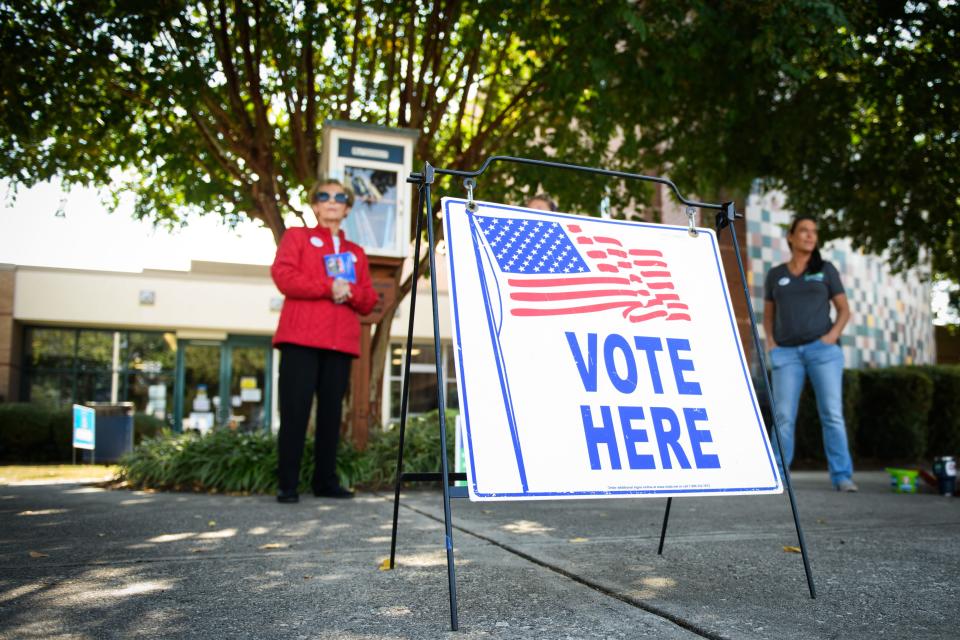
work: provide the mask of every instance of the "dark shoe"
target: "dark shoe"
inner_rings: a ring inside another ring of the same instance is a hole
[[[278,491],[276,498],[277,502],[282,503],[295,503],[299,502],[299,497],[298,493],[294,492],[282,491]]]
[[[314,489],[314,496],[319,497],[324,497],[340,499],[351,499],[355,496],[353,492],[339,485],[319,490]]]

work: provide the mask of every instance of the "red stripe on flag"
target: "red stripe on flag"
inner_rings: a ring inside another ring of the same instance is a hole
[[[598,236],[594,236],[594,240],[597,242],[607,244],[613,244],[617,246],[622,246],[621,242],[614,238],[610,237]]]
[[[667,315],[667,312],[663,310],[654,311],[639,315],[630,315],[628,319],[632,322],[640,322],[660,317],[663,317]]]
[[[651,250],[631,249],[628,254],[635,256],[651,256],[662,257],[662,253],[657,250]]]
[[[619,273],[619,269],[615,266],[607,264],[598,264],[597,267],[599,271],[610,273]]]
[[[558,286],[593,285],[596,284],[611,284],[628,285],[632,278],[630,279],[623,277],[571,277],[567,278],[527,279],[508,279],[508,284],[512,286],[523,287]]]
[[[637,296],[638,292],[631,290],[590,290],[592,291],[559,292],[537,293],[523,292],[510,294],[510,299],[521,301],[540,301],[569,300],[596,297],[621,296]]]
[[[616,308],[625,307],[631,309],[641,306],[641,303],[625,301],[626,302],[611,302],[592,305],[555,309],[539,309],[519,308],[511,310],[511,314],[517,316],[541,316],[566,315],[593,312]]]

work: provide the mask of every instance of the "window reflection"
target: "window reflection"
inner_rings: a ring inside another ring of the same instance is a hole
[[[415,415],[429,412],[438,409],[435,349],[434,345],[414,344],[410,352],[411,358],[408,406],[408,415]],[[391,344],[390,355],[389,415],[392,422],[400,420],[402,379],[405,353],[405,346],[400,343]],[[450,345],[444,343],[441,347],[441,358],[445,399],[449,409],[457,409],[459,406],[455,375],[450,358]]]
[[[396,171],[346,166],[344,172],[346,181],[355,194],[355,202],[348,216],[344,222],[344,230],[347,237],[368,250],[381,250],[392,251],[397,248],[397,218],[398,204],[397,175]]]
[[[26,401],[53,408],[88,402],[109,402],[112,398],[114,368],[117,374],[117,400],[134,402],[135,412],[151,414],[158,418],[169,420],[172,414],[174,373],[176,358],[176,336],[172,333],[33,327],[26,327],[25,334],[23,396]]]

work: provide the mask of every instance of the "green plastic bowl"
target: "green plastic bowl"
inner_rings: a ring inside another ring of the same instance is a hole
[[[896,493],[917,493],[917,481],[918,471],[914,470],[895,468],[884,468],[890,476],[891,482],[891,490]]]

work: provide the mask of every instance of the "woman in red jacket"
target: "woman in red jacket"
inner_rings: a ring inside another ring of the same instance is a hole
[[[285,298],[273,344],[281,353],[279,372],[279,406],[281,423],[278,438],[278,502],[297,503],[300,465],[311,405],[316,395],[315,467],[312,482],[313,495],[349,499],[353,494],[339,483],[335,467],[341,420],[342,400],[348,385],[351,360],[360,354],[360,317],[372,311],[378,299],[372,285],[367,258],[362,248],[346,239],[340,227],[353,203],[353,194],[337,180],[325,180],[314,185],[308,195],[318,225],[312,228],[292,227],[283,234],[271,272],[274,282]]]

